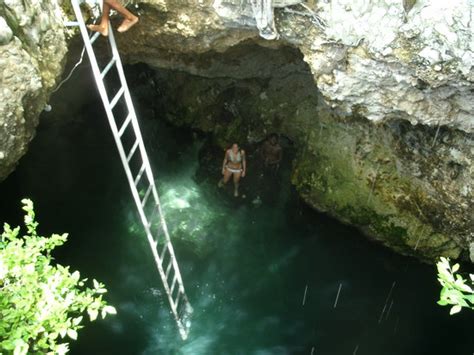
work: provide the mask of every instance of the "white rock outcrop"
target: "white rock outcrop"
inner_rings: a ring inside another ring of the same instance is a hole
[[[405,119],[414,124],[445,125],[471,133],[474,129],[474,96],[472,89],[474,78],[474,3],[470,0],[455,0],[451,1],[429,0],[411,1],[415,4],[409,9],[405,8],[400,0],[331,0],[323,0],[282,10],[277,17],[277,29],[281,35],[281,40],[299,46],[311,68],[319,89],[331,106],[347,113],[357,112],[375,122],[395,118]],[[238,1],[230,0],[215,0],[214,6],[219,16],[233,26],[241,20],[242,25],[249,23],[248,12],[239,10]]]
[[[67,51],[67,46],[62,22],[63,16],[57,0],[50,1],[32,0],[28,1],[12,0],[5,0],[0,3],[0,175],[0,181],[9,174],[26,151],[28,144],[34,135],[35,129],[38,123],[38,117],[45,105],[48,96],[62,72],[64,58]]]

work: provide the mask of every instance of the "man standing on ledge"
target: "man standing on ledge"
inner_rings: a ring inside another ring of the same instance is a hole
[[[119,32],[126,32],[139,21],[139,18],[133,14],[120,4],[118,0],[104,0],[103,5],[103,9],[100,24],[96,25],[89,25],[87,26],[90,30],[96,32],[100,32],[104,36],[108,36],[109,17],[109,13],[111,8],[115,10],[121,14],[124,18],[122,23],[117,30]]]

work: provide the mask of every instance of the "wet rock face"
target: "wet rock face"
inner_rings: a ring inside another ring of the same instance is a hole
[[[319,132],[314,126],[307,142],[307,148],[296,164],[293,180],[306,201],[318,209],[325,211],[348,223],[359,226],[370,236],[402,253],[421,257],[430,261],[440,255],[458,257],[463,250],[467,252],[473,237],[472,193],[473,183],[472,155],[474,147],[473,138],[459,131],[440,130],[437,135],[436,130],[421,126],[412,126],[405,121],[395,121],[375,126],[363,119],[327,118],[321,115]]]
[[[10,0],[0,3],[0,138],[0,181],[6,177],[14,168],[18,161],[26,152],[28,143],[33,137],[39,114],[46,105],[47,98],[62,71],[62,62],[67,50],[60,11],[57,1],[29,1]]]
[[[194,58],[194,66],[202,68],[204,63],[208,63],[205,76],[193,75],[181,71],[155,70],[141,66],[131,68],[133,92],[147,103],[140,106],[150,108],[142,115],[162,117],[175,124],[192,127],[213,134],[216,144],[225,147],[236,141],[244,145],[248,153],[270,133],[275,132],[286,136],[296,143],[297,153],[294,163],[292,180],[302,197],[314,208],[328,213],[345,222],[358,226],[371,237],[399,252],[431,260],[440,255],[459,257],[465,250],[467,256],[473,237],[472,195],[474,176],[472,165],[474,146],[472,136],[464,132],[443,127],[413,126],[405,120],[394,120],[381,124],[374,124],[361,116],[338,116],[325,103],[315,85],[309,68],[298,51],[289,47],[274,49],[262,47],[248,41],[221,54],[214,53],[211,61],[207,53]],[[212,76],[212,67],[219,68],[218,75]],[[249,161],[249,174],[255,162]]]

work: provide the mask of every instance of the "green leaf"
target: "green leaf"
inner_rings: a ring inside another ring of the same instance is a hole
[[[28,351],[29,347],[22,339],[18,339],[14,341],[14,344],[15,346],[13,354],[16,355],[26,355]]]
[[[63,328],[59,330],[59,333],[62,339],[63,338],[65,337],[67,333],[67,329]]]
[[[115,308],[116,307],[110,306],[109,305],[104,307],[104,310],[106,313],[114,315],[118,313],[117,312]]]
[[[68,344],[59,344],[55,349],[55,353],[57,353],[59,355],[63,355],[67,353],[69,351]]]
[[[72,322],[73,325],[75,326],[79,325],[83,318],[81,315],[80,317],[74,318]]]
[[[455,306],[453,306],[450,311],[450,315],[452,315],[460,312],[462,308],[461,306],[457,305]]]
[[[442,306],[445,306],[449,304],[446,300],[440,300],[436,303]]]
[[[89,316],[90,320],[91,321],[92,321],[96,320],[98,315],[98,311],[94,309],[88,309],[87,312]]]
[[[68,329],[67,332],[67,334],[71,339],[76,340],[77,340],[77,331],[73,329]]]
[[[459,264],[454,264],[452,267],[452,273],[454,273],[458,271],[460,266]]]

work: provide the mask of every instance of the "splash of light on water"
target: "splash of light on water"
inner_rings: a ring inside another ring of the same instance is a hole
[[[170,233],[172,239],[179,239],[188,242],[198,250],[203,250],[209,248],[209,237],[212,231],[211,226],[215,223],[219,223],[224,214],[218,203],[214,203],[203,196],[202,187],[198,186],[189,176],[183,176],[180,178],[161,182],[159,188],[161,192],[161,202]]]
[[[171,239],[184,241],[188,245],[195,250],[196,254],[205,254],[212,249],[213,241],[212,242],[213,225],[224,223],[224,219],[226,214],[220,201],[206,195],[203,190],[210,187],[198,185],[194,180],[193,177],[198,167],[196,154],[198,146],[195,146],[186,153],[184,159],[190,162],[179,169],[172,169],[172,173],[165,175],[161,175],[156,181],[158,191],[162,208],[164,213]],[[128,227],[130,233],[139,237],[143,230],[135,210],[131,201],[127,218],[129,220]],[[144,194],[145,190],[140,193]]]

